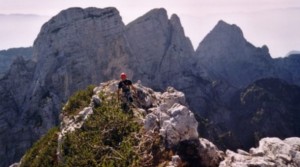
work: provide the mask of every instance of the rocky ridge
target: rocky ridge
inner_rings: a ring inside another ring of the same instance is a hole
[[[156,92],[138,83],[134,85],[137,89],[137,93],[135,97],[133,112],[137,122],[144,127],[145,133],[142,135],[155,138],[154,132],[158,132],[163,139],[160,141],[164,147],[170,148],[174,150],[173,154],[169,155],[167,162],[161,162],[161,165],[170,167],[185,166],[203,166],[207,167],[218,166],[222,167],[237,166],[247,166],[251,165],[262,166],[290,166],[295,167],[300,165],[300,138],[289,138],[282,140],[275,138],[265,138],[261,140],[258,148],[251,148],[249,153],[240,149],[236,153],[228,149],[225,154],[221,151],[212,143],[206,139],[200,138],[196,130],[198,124],[195,119],[193,114],[185,105],[186,103],[184,94],[170,87],[163,93]],[[113,100],[117,89],[117,85],[118,81],[109,81],[105,83],[101,83],[99,87],[94,88],[94,94],[89,105],[75,115],[71,116],[64,115],[61,119],[62,120],[59,134],[57,137],[58,142],[56,155],[58,156],[56,165],[59,165],[64,159],[61,149],[62,147],[65,153],[67,148],[63,146],[65,136],[69,133],[73,133],[78,130],[88,131],[84,127],[85,122],[93,116],[93,111],[96,106],[100,106],[105,103],[99,95],[108,97],[109,100]],[[22,162],[14,164],[16,166],[23,166],[27,163],[23,157]],[[44,156],[38,153],[35,158]],[[133,164],[127,164],[127,166],[136,166]],[[153,153],[152,147],[149,151]],[[163,157],[153,157],[158,159]],[[185,132],[185,135],[179,134]],[[80,143],[87,145],[89,143]],[[155,161],[153,158],[149,161]]]
[[[143,86],[139,83],[134,85],[138,89],[134,103],[136,107],[132,108],[135,117],[140,124],[140,126],[144,126],[144,136],[151,136],[155,132],[164,138],[160,142],[169,149],[178,149],[178,154],[183,154],[186,150],[180,146],[183,142],[185,146],[190,146],[190,149],[195,149],[194,146],[202,147],[201,154],[193,155],[194,159],[199,159],[199,156],[206,156],[207,152],[210,151],[209,157],[213,157],[215,159],[208,159],[204,162],[196,161],[200,163],[208,163],[216,165],[221,159],[222,152],[218,150],[213,150],[217,152],[211,152],[210,148],[217,148],[211,143],[203,138],[199,140],[199,136],[197,130],[198,123],[195,119],[194,114],[186,107],[185,96],[183,93],[178,91],[171,87],[169,87],[165,93],[155,92],[151,89]],[[66,135],[80,129],[84,131],[83,127],[86,121],[90,117],[92,117],[94,108],[103,105],[100,96],[105,96],[109,100],[113,100],[117,89],[117,85],[118,81],[109,81],[105,83],[101,83],[99,87],[94,88],[94,93],[90,105],[86,107],[76,115],[63,115],[61,119],[62,120],[59,133],[57,137],[57,156],[58,162],[64,159],[63,151],[65,153],[67,148],[63,146]],[[170,161],[167,166],[177,166],[183,163],[187,164],[192,163],[180,158],[180,155],[172,155],[173,161]],[[22,166],[29,163],[24,161],[27,159],[23,158],[17,166]],[[37,156],[43,157],[38,152]],[[64,151],[60,150],[64,147]],[[34,156],[32,162],[35,159]]]

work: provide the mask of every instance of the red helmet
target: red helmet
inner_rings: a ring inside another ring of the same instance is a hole
[[[122,79],[126,79],[126,77],[127,77],[125,73],[121,73],[120,78]]]

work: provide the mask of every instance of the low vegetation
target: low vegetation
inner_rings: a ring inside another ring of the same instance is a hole
[[[62,154],[61,159],[57,160],[56,151],[57,147],[58,127],[50,131],[33,146],[26,154],[22,161],[22,166],[62,166],[85,166],[94,167],[92,166],[109,167],[118,166],[125,167],[130,166],[134,167],[149,166],[166,166],[171,159],[173,152],[164,147],[163,141],[157,132],[145,133],[141,124],[136,117],[123,111],[118,103],[113,99],[100,95],[102,102],[100,106],[93,109],[94,113],[90,116],[80,129],[67,134],[62,144]],[[63,109],[64,114],[70,116],[75,115],[83,108],[89,105],[92,94],[93,87],[91,86],[85,90],[75,93],[70,99]]]
[[[58,165],[56,157],[57,142],[58,132],[59,128],[55,127],[51,129],[50,129],[46,135],[45,135],[33,145],[31,149],[27,151],[24,157],[23,156],[21,167],[36,167],[40,166],[47,167],[56,166]]]
[[[63,113],[66,115],[75,115],[85,107],[87,107],[89,104],[93,95],[93,89],[96,87],[93,85],[91,85],[86,88],[88,89],[78,91],[73,94],[69,99],[67,103],[63,108]]]

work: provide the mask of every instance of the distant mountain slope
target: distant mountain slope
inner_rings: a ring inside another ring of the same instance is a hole
[[[8,70],[9,70],[10,66],[16,58],[16,57],[21,56],[26,60],[28,60],[32,58],[33,52],[33,48],[31,47],[27,47],[29,48],[14,48],[6,50],[0,50],[0,78],[2,78]]]
[[[300,85],[300,54],[290,54],[289,56],[282,58],[280,58],[274,59],[276,67],[278,68],[279,74],[280,75],[279,77],[291,83],[293,83],[299,85]]]
[[[224,146],[227,148],[235,149],[239,148],[248,149],[258,143],[259,140],[264,137],[276,137],[283,138],[296,136],[300,136],[300,105],[299,101],[300,97],[300,87],[296,85],[292,85],[283,80],[272,78],[266,78],[264,79],[258,80],[239,91],[234,95],[229,106],[223,109],[219,107],[219,109],[212,113],[208,113],[208,122],[200,122],[200,125],[206,126],[207,137],[216,144],[220,146]]]
[[[285,58],[272,59],[269,53],[267,46],[255,47],[244,38],[242,31],[238,26],[228,24],[223,21],[219,21],[217,25],[213,29],[201,42],[196,50],[197,64],[205,68],[210,77],[214,80],[221,80],[236,88],[242,88],[255,81],[262,78],[271,77],[280,78],[289,81],[290,83],[299,85],[300,81],[299,76],[299,68],[298,68],[300,56],[299,54],[292,54]]]

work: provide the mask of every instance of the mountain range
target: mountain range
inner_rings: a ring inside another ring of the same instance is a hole
[[[62,11],[43,25],[39,34],[34,42],[32,59],[24,59],[20,57],[12,63],[9,70],[0,80],[0,155],[1,161],[0,166],[6,166],[18,160],[31,145],[51,128],[59,124],[59,116],[62,106],[75,91],[86,87],[91,84],[95,84],[117,78],[121,72],[126,72],[135,83],[139,80],[144,85],[159,91],[171,86],[185,93],[187,102],[199,123],[198,131],[200,135],[210,140],[223,149],[248,148],[256,144],[263,137],[270,136],[287,137],[300,135],[298,127],[299,111],[297,101],[300,89],[300,54],[292,54],[285,58],[272,59],[266,45],[259,48],[254,46],[245,39],[241,30],[238,26],[228,24],[221,20],[217,24],[200,43],[195,52],[188,37],[184,35],[184,30],[177,15],[172,15],[169,20],[166,9],[154,9],[125,26],[117,9],[113,8],[100,9],[96,8],[71,8]],[[276,126],[272,125],[278,122]]]

